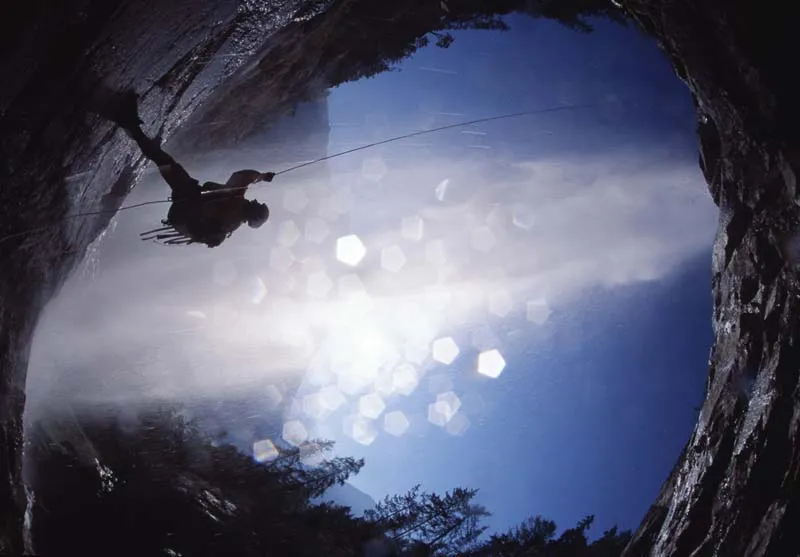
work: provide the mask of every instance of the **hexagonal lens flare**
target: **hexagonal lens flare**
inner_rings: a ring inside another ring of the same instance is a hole
[[[414,241],[418,241],[422,240],[424,233],[424,222],[420,216],[412,216],[402,219],[401,227],[401,236],[406,239]]]
[[[343,263],[352,266],[357,266],[366,254],[366,248],[358,236],[353,234],[341,237],[337,240],[336,253],[337,259]]]
[[[384,417],[384,430],[394,436],[402,436],[408,429],[410,425],[410,422],[402,411],[394,411],[387,413]]]
[[[323,242],[330,232],[330,229],[326,221],[318,217],[312,217],[305,223],[305,238],[309,241],[318,244]]]
[[[371,393],[361,397],[359,400],[359,414],[370,419],[377,419],[383,412],[386,406],[379,394],[375,393]]]
[[[406,257],[401,248],[395,244],[382,250],[381,255],[381,266],[386,270],[394,273],[398,273],[403,268],[407,261]]]
[[[539,325],[543,325],[548,319],[552,312],[546,300],[544,299],[536,299],[538,300],[528,301],[526,309],[526,316],[528,320]]]
[[[415,390],[419,382],[419,378],[417,373],[413,366],[409,364],[402,364],[395,369],[392,375],[392,388],[394,392],[408,396]]]
[[[292,420],[284,424],[282,434],[283,439],[292,445],[299,446],[308,439],[308,433],[304,425],[298,420]]]
[[[253,458],[257,461],[262,463],[269,462],[275,459],[279,456],[279,451],[271,440],[267,439],[255,442],[252,447],[253,453]]]
[[[460,351],[454,340],[450,337],[446,337],[435,340],[433,344],[432,351],[433,359],[438,362],[448,365],[452,363],[457,357]]]
[[[349,416],[344,419],[343,424],[344,433],[362,445],[369,445],[374,441],[378,434],[378,432],[374,424],[371,420],[365,419],[358,416]]]
[[[478,358],[478,362],[477,371],[481,374],[491,378],[497,378],[502,372],[506,364],[505,360],[497,349],[493,349],[481,353]]]
[[[284,221],[279,227],[278,232],[278,242],[282,245],[289,247],[295,244],[302,234],[297,224],[292,220]]]
[[[428,420],[433,424],[444,428],[448,423],[457,413],[462,403],[454,392],[450,391],[449,392],[438,394],[435,402],[430,404],[428,410]]]

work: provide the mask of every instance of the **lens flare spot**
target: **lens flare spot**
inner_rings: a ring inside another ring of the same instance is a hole
[[[357,266],[366,254],[366,249],[363,243],[357,235],[348,235],[339,238],[337,241],[336,254],[337,259],[341,262],[351,266]]]
[[[325,240],[330,233],[330,229],[326,221],[318,217],[312,217],[306,221],[305,228],[305,236],[306,240],[313,243],[320,244]]]
[[[319,393],[313,393],[302,398],[302,408],[304,413],[311,418],[318,421],[322,420],[331,412],[325,405]]]
[[[384,417],[384,430],[390,434],[399,437],[403,435],[408,429],[410,425],[410,422],[402,411],[395,411],[387,413]]]
[[[303,423],[298,420],[292,420],[285,423],[282,432],[282,436],[285,441],[293,445],[298,446],[305,442],[308,438],[308,433]]]
[[[458,347],[454,340],[450,337],[447,337],[438,339],[433,342],[432,351],[433,359],[438,362],[447,365],[451,364],[456,359],[460,352]]]
[[[533,211],[525,205],[518,204],[513,207],[512,221],[515,227],[525,230],[529,230],[533,228],[536,220]]]
[[[422,218],[418,216],[413,216],[402,219],[401,225],[401,236],[406,239],[413,241],[421,241],[424,235],[424,222]]]
[[[359,414],[365,418],[376,419],[382,414],[386,407],[384,402],[378,393],[371,393],[361,397],[359,400]]]
[[[307,291],[310,296],[321,299],[326,298],[328,294],[334,286],[332,281],[324,271],[317,271],[308,275],[307,282]]]
[[[408,361],[419,365],[423,363],[430,353],[430,346],[427,344],[421,344],[414,342],[408,342],[403,349],[403,356]]]
[[[436,401],[430,404],[428,408],[428,420],[433,424],[444,428],[450,420],[456,415],[461,404],[454,392],[450,391],[437,395]]]
[[[277,408],[283,399],[282,395],[279,389],[274,385],[269,385],[265,390],[265,397],[269,408],[272,409]]]
[[[343,421],[344,433],[360,444],[365,445],[369,445],[374,441],[378,434],[377,429],[372,421],[363,418],[357,415],[352,416],[347,416]]]
[[[296,223],[292,220],[289,220],[282,223],[279,227],[277,242],[284,246],[289,247],[294,245],[301,236],[301,232]]]
[[[279,451],[271,440],[267,439],[254,442],[252,447],[253,453],[253,458],[257,461],[263,463],[269,462],[275,459],[279,456]]]
[[[499,346],[500,340],[488,325],[480,325],[474,329],[471,336],[472,338],[472,346],[480,351],[488,350]]]
[[[459,410],[461,406],[461,402],[459,398],[454,391],[448,391],[447,392],[441,393],[437,395],[437,403],[443,403],[447,405],[448,409],[448,414],[451,418]]]
[[[264,282],[260,277],[255,277],[253,281],[253,285],[252,292],[250,298],[250,302],[255,305],[259,305],[263,301],[266,296],[268,292]]]
[[[461,411],[467,414],[467,415],[479,418],[484,417],[487,413],[488,408],[486,403],[482,396],[478,393],[468,393],[461,396],[462,404]]]
[[[344,396],[337,386],[333,385],[329,385],[320,390],[319,395],[322,403],[329,411],[335,411],[341,407],[346,401]]]
[[[450,181],[449,178],[443,180],[435,187],[434,192],[436,199],[441,202],[445,200]]]
[[[372,385],[373,379],[365,376],[352,373],[343,373],[338,376],[337,381],[338,388],[344,393],[353,396],[358,394]]]
[[[373,383],[375,392],[384,397],[388,397],[395,394],[393,386],[393,377],[391,372],[385,369],[382,369],[377,376]]]
[[[548,319],[552,312],[546,300],[544,299],[536,299],[528,302],[526,308],[526,318],[530,321],[539,325],[543,325]]]
[[[464,434],[470,425],[470,421],[466,415],[462,412],[458,412],[448,421],[444,428],[447,433],[454,436],[459,436]]]
[[[417,388],[419,381],[419,377],[413,365],[405,363],[407,364],[402,364],[395,369],[392,375],[392,388],[394,392],[407,396],[409,396]]]
[[[477,369],[478,373],[491,378],[497,378],[501,374],[505,367],[506,363],[500,352],[496,349],[492,349],[479,354]]]
[[[381,266],[386,270],[397,274],[405,265],[407,261],[406,257],[401,248],[395,244],[386,248],[381,251]]]
[[[428,405],[428,421],[434,425],[441,427],[445,426],[447,422],[446,413],[446,408],[435,402]]]

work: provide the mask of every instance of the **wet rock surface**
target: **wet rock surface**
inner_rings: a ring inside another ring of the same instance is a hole
[[[21,477],[22,417],[26,371],[31,338],[41,309],[106,227],[143,170],[145,162],[129,138],[122,131],[93,112],[95,93],[100,85],[115,90],[134,88],[140,95],[140,110],[147,132],[168,139],[179,125],[278,29],[309,9],[309,1],[260,2],[171,0],[156,3],[133,0],[75,0],[52,2],[30,2],[2,18],[0,25],[0,71],[6,78],[0,86],[0,152],[0,379],[0,553],[23,553],[23,519],[26,503]],[[85,211],[107,211],[90,217],[68,218]]]
[[[797,316],[800,305],[796,242],[800,220],[796,189],[798,134],[800,127],[797,110],[798,90],[792,72],[780,67],[780,60],[800,46],[792,25],[794,8],[708,0],[695,1],[632,1],[624,5],[647,32],[656,37],[697,100],[700,163],[721,213],[712,262],[715,342],[710,356],[707,394],[695,431],[625,554],[629,556],[689,556],[800,555],[798,476],[800,468],[800,327]]]

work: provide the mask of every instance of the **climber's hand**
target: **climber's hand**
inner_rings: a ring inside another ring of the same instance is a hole
[[[267,172],[261,174],[260,179],[261,181],[270,182],[272,181],[276,174],[273,172]]]

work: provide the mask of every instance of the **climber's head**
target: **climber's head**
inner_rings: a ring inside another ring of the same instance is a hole
[[[269,218],[269,210],[266,204],[258,202],[254,200],[250,200],[245,209],[245,217],[246,221],[251,228],[258,228],[264,224]]]

